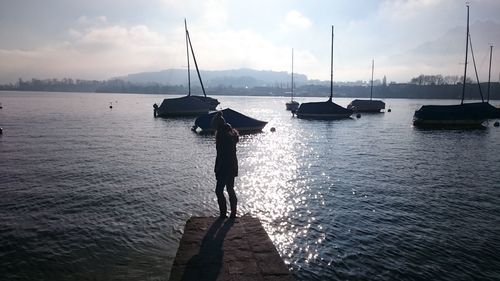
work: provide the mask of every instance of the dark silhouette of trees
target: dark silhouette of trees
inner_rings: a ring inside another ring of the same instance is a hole
[[[433,75],[426,75],[422,74],[417,77],[412,78],[409,83],[409,84],[420,85],[453,85],[457,84],[462,83],[463,79],[463,76],[451,75],[452,76]],[[467,76],[466,83],[471,83],[473,82],[471,78]]]
[[[100,92],[123,93],[149,93],[153,94],[170,93],[180,93],[184,91],[184,86],[171,86],[161,85],[157,83],[133,83],[118,79],[114,79],[102,81],[96,80],[84,80],[78,79],[74,80],[70,78],[56,79],[33,79],[25,81],[21,78],[14,84],[10,83],[8,84],[0,85],[0,90],[21,91],[42,91],[65,92]]]
[[[0,85],[0,90],[15,91],[41,91],[64,92],[87,92],[120,93],[165,94],[185,95],[188,91],[186,86],[180,85],[165,85],[157,83],[135,83],[119,79],[114,79],[101,81],[97,80],[86,80],[66,78],[60,79],[34,79],[28,80],[19,79],[16,83]],[[457,99],[461,97],[462,82],[463,78],[458,76],[422,75],[411,79],[409,83],[388,83],[385,75],[382,81],[378,80],[374,81],[373,98],[411,98],[434,99]],[[279,84],[269,86],[247,87],[240,83],[235,86],[218,85],[206,88],[207,94],[228,95],[282,96],[288,96],[289,85]],[[334,84],[334,97],[347,97],[368,98],[370,94],[370,85],[364,81],[355,82],[339,82]],[[296,85],[295,92],[297,96],[316,96],[327,97],[329,93],[329,83],[318,83],[322,81],[314,81],[309,84]],[[479,99],[478,87],[468,77],[466,88],[466,99]],[[491,83],[490,99],[500,99],[500,82]],[[200,86],[193,86],[192,93],[197,95],[202,93]],[[487,88],[486,83],[482,83],[483,93]]]

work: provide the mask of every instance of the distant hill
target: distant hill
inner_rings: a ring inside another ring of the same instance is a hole
[[[200,72],[204,85],[208,87],[246,87],[250,88],[257,87],[270,87],[278,85],[286,85],[291,83],[291,74],[284,71],[280,72],[274,71],[265,71],[243,68],[241,69],[229,70],[211,71],[201,70]],[[187,72],[183,69],[168,69],[155,72],[145,72],[133,74],[116,78],[134,83],[157,83],[165,85],[187,85]],[[302,85],[310,82],[305,74],[294,74],[294,81],[296,85]],[[191,70],[191,79],[192,85],[199,85],[197,74],[195,70]]]

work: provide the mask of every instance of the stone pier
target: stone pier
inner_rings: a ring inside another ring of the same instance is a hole
[[[192,217],[187,221],[171,272],[170,281],[185,280],[252,280],[256,281],[261,280],[290,281],[295,280],[287,268],[258,219],[248,216],[244,216],[236,219],[222,219],[211,217]]]

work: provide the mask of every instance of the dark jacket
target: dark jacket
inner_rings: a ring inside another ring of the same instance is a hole
[[[216,135],[216,149],[217,153],[214,170],[217,180],[222,179],[229,177],[236,177],[238,174],[238,163],[236,153],[236,144],[239,140],[239,136],[237,130],[233,129],[228,123],[221,130],[217,130]]]

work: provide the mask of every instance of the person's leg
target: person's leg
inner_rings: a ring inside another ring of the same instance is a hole
[[[224,191],[225,182],[226,181],[218,179],[220,180],[217,180],[215,192],[217,197],[217,201],[219,206],[220,213],[220,217],[227,217],[227,210],[226,201],[223,190]]]
[[[227,181],[226,186],[229,197],[230,206],[231,210],[231,217],[236,217],[237,211],[237,199],[236,194],[234,190],[234,177],[232,177]]]

